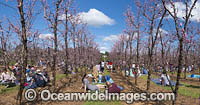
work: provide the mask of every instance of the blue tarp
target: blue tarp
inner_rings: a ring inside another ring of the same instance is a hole
[[[148,71],[145,69],[143,69],[143,74],[148,74]]]
[[[200,78],[200,75],[191,74],[193,75],[189,75],[188,77],[193,78]]]
[[[161,85],[160,78],[155,78],[150,80],[154,81],[153,82],[159,85]],[[170,81],[173,87],[174,86],[176,85],[176,82],[172,81]]]

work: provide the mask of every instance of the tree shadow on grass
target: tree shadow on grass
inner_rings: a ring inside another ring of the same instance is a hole
[[[200,86],[190,85],[185,85],[185,87],[195,88],[200,89]]]

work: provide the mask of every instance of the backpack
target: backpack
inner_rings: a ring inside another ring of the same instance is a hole
[[[38,87],[44,87],[46,84],[44,78],[43,79],[42,75],[38,74],[37,73],[34,77],[35,82]]]

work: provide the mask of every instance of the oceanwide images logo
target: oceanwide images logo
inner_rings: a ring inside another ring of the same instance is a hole
[[[133,101],[157,101],[170,100],[174,100],[175,98],[175,97],[174,93],[152,93],[149,95],[146,94],[148,93],[131,93],[133,92],[125,93],[108,93],[107,89],[105,92],[97,92],[99,91],[94,92],[82,93],[71,93],[73,92],[67,93],[55,93],[51,92],[48,90],[42,90],[39,95],[34,89],[30,89],[26,90],[24,97],[25,96],[26,101],[32,101],[36,100],[37,97],[40,96],[41,100],[46,101],[98,101],[96,100],[103,101],[126,101],[126,103],[133,103]]]
[[[29,89],[25,91],[25,95],[24,96],[27,101],[34,101],[36,99],[37,95],[36,91],[33,89]]]

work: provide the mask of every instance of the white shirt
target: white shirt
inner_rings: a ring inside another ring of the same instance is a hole
[[[162,79],[163,77],[163,79],[166,84],[166,85],[170,85],[168,80],[169,78],[170,81],[170,78],[168,74],[166,77],[166,74],[162,74],[161,77]],[[166,78],[168,77],[168,79]]]
[[[10,76],[11,77],[9,73],[8,72],[4,73],[3,71],[2,76],[3,80],[6,80],[4,81],[9,80],[10,80]]]
[[[135,68],[137,66],[134,64],[132,64],[132,68]]]
[[[104,62],[102,62],[101,65],[104,66]]]

